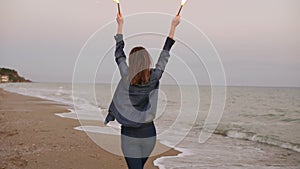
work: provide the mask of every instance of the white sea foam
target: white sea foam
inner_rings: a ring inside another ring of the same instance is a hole
[[[267,136],[263,136],[250,132],[243,132],[231,130],[227,131],[217,131],[214,133],[227,136],[231,138],[245,139],[246,140],[254,141],[271,145],[277,146],[283,148],[289,149],[298,152],[300,152],[300,145],[298,144],[286,142],[272,138]]]
[[[116,128],[110,127],[106,126],[108,127],[92,126],[77,126],[79,127],[75,127],[74,129],[87,132],[96,133],[102,134],[115,135],[120,135],[120,131],[115,129]]]
[[[159,158],[155,160],[154,161],[154,165],[160,168],[161,169],[166,169],[165,163],[163,163],[169,159],[174,158],[178,158],[187,156],[191,156],[194,154],[188,149],[182,148],[171,146],[174,145],[166,141],[162,140],[160,140],[160,143],[166,146],[174,148],[174,150],[176,150],[180,152],[178,155],[174,156],[164,156]]]
[[[73,109],[67,109],[71,112],[61,113],[55,113],[55,115],[56,115],[63,118],[67,118],[74,119],[78,120],[77,114],[75,113]]]

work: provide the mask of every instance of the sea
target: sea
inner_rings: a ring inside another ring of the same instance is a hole
[[[199,137],[211,109],[213,96],[211,86],[197,86],[195,92],[195,86],[189,86],[161,85],[159,93],[158,108],[157,116],[155,120],[159,142],[182,152],[176,156],[162,157],[155,160],[154,163],[162,169],[189,168],[260,168],[264,169],[291,168],[300,168],[300,88],[294,87],[226,87],[224,109],[219,113],[220,117],[215,129],[209,138],[203,142],[199,142]],[[84,121],[94,121],[99,124],[103,122],[116,85],[114,84],[84,84],[58,83],[6,83],[0,85],[4,90],[30,96],[39,97],[68,105],[69,112],[55,114],[62,118],[70,118],[76,120],[80,120],[82,125],[73,129],[81,131],[115,135],[119,134],[120,125],[115,122],[106,127],[102,127],[89,125],[85,125]],[[180,120],[185,117],[191,117],[186,120]],[[196,96],[200,96],[197,98],[192,98]]]

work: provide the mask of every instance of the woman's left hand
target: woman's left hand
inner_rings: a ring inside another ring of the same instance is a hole
[[[124,24],[124,20],[121,14],[117,14],[117,18],[116,18],[118,25],[123,25]]]

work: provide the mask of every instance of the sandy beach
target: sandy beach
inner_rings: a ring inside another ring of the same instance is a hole
[[[109,168],[119,169],[126,168],[126,163],[122,156],[118,156],[110,153],[102,149],[89,138],[85,132],[74,130],[74,127],[80,126],[79,121],[71,119],[62,118],[55,115],[55,113],[59,113],[68,112],[66,105],[60,104],[47,100],[8,92],[0,89],[0,146],[0,168],[57,168],[61,169],[68,168],[81,168],[90,169],[96,168],[111,169]],[[171,150],[158,156],[151,157],[145,167],[151,169],[156,168],[153,164],[153,160],[161,156],[167,156],[179,154],[176,150]],[[160,143],[157,147],[162,146]]]

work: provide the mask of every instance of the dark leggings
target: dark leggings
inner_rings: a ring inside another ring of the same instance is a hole
[[[122,126],[121,133],[121,146],[127,165],[129,169],[143,169],[145,164],[147,160],[154,148],[156,141],[156,130],[154,125],[152,121],[151,123],[146,124],[141,127],[137,128],[126,127]]]

